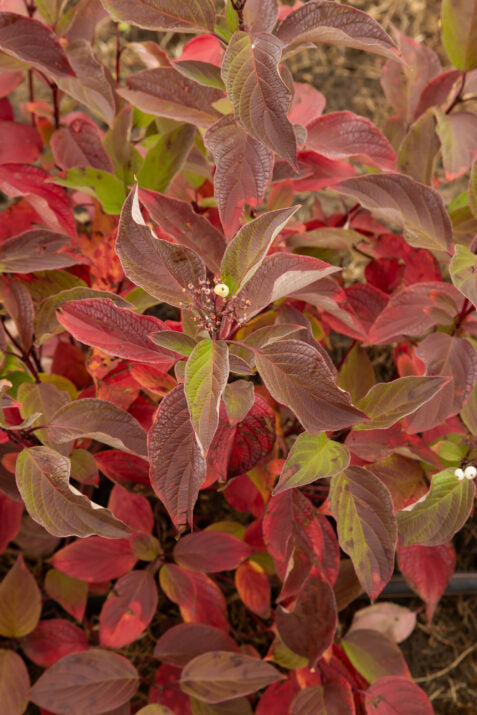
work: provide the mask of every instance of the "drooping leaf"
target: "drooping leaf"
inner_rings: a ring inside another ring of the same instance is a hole
[[[0,698],[5,712],[14,715],[22,715],[25,711],[29,700],[30,684],[30,678],[25,664],[23,660],[15,651],[6,649],[0,649]]]
[[[389,427],[404,416],[411,414],[424,404],[433,398],[447,383],[447,379],[443,377],[433,377],[427,376],[421,377],[410,376],[397,379],[387,383],[376,383],[358,403],[359,407],[371,420],[360,425],[360,429],[383,429]]]
[[[309,344],[294,339],[276,342],[256,351],[255,356],[257,368],[267,388],[276,400],[290,407],[300,420],[307,431],[311,433],[316,433],[326,430],[343,428],[362,421],[364,414],[352,405],[348,394],[336,386],[331,373],[321,353]]]
[[[279,606],[276,612],[276,624],[280,637],[293,652],[308,659],[310,667],[314,668],[321,655],[331,646],[334,638],[337,621],[336,603],[333,590],[329,583],[311,575],[299,593],[295,605],[292,610]],[[311,614],[316,614],[315,618]]]
[[[39,620],[42,608],[41,593],[33,576],[24,564],[23,557],[19,555],[15,563],[10,569],[0,584],[0,635],[7,638],[20,638],[33,631]]]
[[[254,390],[253,383],[245,380],[237,380],[227,384],[223,393],[223,398],[228,417],[231,424],[237,424],[244,420],[252,407],[254,400]]]
[[[282,79],[278,70],[282,52],[282,42],[273,35],[266,33],[257,33],[252,36],[245,32],[239,31],[233,34],[225,53],[222,65],[222,77],[226,86],[228,95],[234,106],[235,116],[246,131],[293,165],[296,165],[296,137],[292,126],[287,117],[292,95],[289,89]]]
[[[115,215],[119,215],[126,196],[124,187],[121,181],[110,173],[106,171],[88,166],[71,168],[67,171],[65,177],[54,177],[54,183],[59,186],[67,187],[79,190],[97,199],[100,203],[105,213]]]
[[[327,438],[326,433],[310,434],[303,434],[299,435],[288,455],[278,482],[274,490],[274,495],[289,489],[303,486],[324,477],[331,477],[348,467],[350,457],[347,449],[344,445]]]
[[[385,170],[390,170],[394,168],[396,159],[394,150],[388,141],[372,122],[365,118],[350,112],[335,112],[318,117],[306,125],[307,133],[306,146],[332,159],[352,158],[375,167]]]
[[[389,36],[376,21],[367,14],[350,6],[338,4],[327,0],[314,0],[296,9],[281,22],[277,30],[277,36],[284,43],[289,46],[312,42],[317,43],[327,43],[364,50],[387,57],[395,61],[399,60],[399,50]]]
[[[474,0],[467,1],[463,0],[443,0],[442,7],[442,41],[449,59],[456,68],[463,71],[474,70],[477,66],[477,5]]]
[[[398,155],[398,169],[420,183],[431,185],[434,172],[436,158],[441,147],[436,131],[436,122],[432,110],[421,114],[411,127],[400,145]]]
[[[397,527],[390,492],[379,479],[369,472],[359,467],[350,467],[332,479],[330,491],[331,509],[337,522],[339,543],[341,547],[351,558],[359,580],[371,599],[375,599],[392,576],[394,565],[394,554],[397,537]]]
[[[125,525],[116,519],[110,511],[94,503],[69,483],[71,466],[70,460],[49,447],[35,446],[21,452],[16,461],[16,481],[30,516],[44,527],[50,533],[57,536],[79,536],[83,537],[95,534],[111,538],[128,537],[129,531]]]
[[[218,703],[224,700],[252,693],[284,677],[271,665],[251,656],[223,651],[213,651],[197,656],[185,666],[181,674],[180,684],[183,691],[207,703]]]
[[[195,131],[195,127],[189,124],[182,124],[169,132],[159,135],[156,142],[147,153],[141,168],[137,174],[137,179],[139,186],[156,191],[166,191],[174,177],[182,168],[193,145]]]
[[[473,253],[464,245],[456,244],[454,256],[451,261],[449,269],[452,281],[461,293],[472,302],[477,309],[477,256]]]
[[[419,544],[399,547],[397,552],[399,569],[409,585],[426,603],[426,614],[429,622],[431,620],[436,607],[448,584],[454,572],[456,557],[455,551],[451,543],[444,543],[434,546],[426,546]]]
[[[39,20],[17,14],[13,12],[4,12],[0,13],[0,49],[16,59],[24,61],[38,69],[47,72],[55,77],[68,76],[73,76],[74,72],[62,47],[58,41],[56,34],[52,30]]]
[[[301,690],[292,702],[290,711],[291,715],[333,715],[333,713],[342,713],[342,715],[354,715],[355,711],[353,693],[349,684],[343,677],[339,681],[331,682],[321,685],[314,685]]]
[[[63,609],[79,621],[83,619],[86,606],[88,590],[88,585],[84,582],[69,576],[55,569],[50,569],[46,574],[44,582],[44,588],[49,597],[59,603]]]
[[[135,26],[151,30],[179,32],[184,33],[202,31],[213,31],[215,22],[215,5],[213,0],[154,0],[154,2],[144,2],[133,8],[127,0],[102,0],[103,4],[114,20],[129,23]]]
[[[91,536],[73,542],[55,552],[52,561],[53,566],[64,574],[88,583],[101,582],[121,577],[133,568],[138,559],[135,553],[130,539],[118,539],[112,540],[97,536]]]
[[[272,176],[273,160],[273,152],[262,143],[242,129],[232,115],[226,115],[209,128],[204,138],[205,144],[213,156],[216,167],[214,178],[215,195],[218,204],[221,220],[226,234],[230,236],[234,234],[239,225],[245,204],[253,208],[260,205]]]
[[[173,554],[176,561],[179,565],[194,571],[210,573],[236,569],[252,553],[250,546],[233,535],[214,531],[205,530],[183,536],[174,548]]]
[[[236,652],[237,646],[231,637],[218,628],[200,623],[185,623],[171,627],[160,637],[155,646],[154,656],[164,662],[180,667],[184,666],[195,657],[200,654],[218,650]]]
[[[139,638],[152,619],[156,611],[158,600],[157,588],[151,573],[146,570],[135,570],[121,577],[116,583],[113,590],[109,595],[101,610],[99,620],[99,629],[100,642],[102,646],[112,648],[121,648]]]
[[[299,207],[298,206],[265,213],[242,227],[228,246],[223,257],[221,268],[221,279],[229,288],[232,295],[240,291],[259,269],[266,255],[274,240]]]
[[[341,642],[346,654],[355,668],[367,680],[372,683],[385,676],[409,677],[409,671],[405,660],[398,646],[377,630],[362,630],[350,631]]]
[[[128,659],[116,653],[95,648],[82,653],[71,654],[61,659],[47,670],[36,682],[31,692],[31,699],[36,705],[62,715],[82,715],[86,712],[96,715],[115,708],[127,702],[134,696],[139,684],[137,671]],[[81,679],[78,683],[77,672],[81,672]]]
[[[406,677],[392,676],[384,676],[375,681],[368,689],[365,694],[366,711],[372,715],[432,715],[435,711],[425,692],[413,682]]]
[[[134,417],[122,409],[107,401],[94,398],[87,398],[66,405],[58,410],[53,417],[49,428],[52,439],[60,443],[68,442],[72,439],[77,439],[87,437],[98,440],[114,448],[132,452],[143,456],[147,454],[146,439],[145,431]]]
[[[66,253],[60,251],[70,243],[70,237],[43,229],[34,229],[9,238],[0,247],[0,272],[27,273],[52,269],[57,269],[73,265],[78,262]]]
[[[216,432],[219,421],[219,413],[220,399],[227,383],[229,372],[228,349],[227,344],[221,340],[214,341],[209,339],[204,339],[196,345],[187,362],[185,377],[184,389],[192,424],[203,455],[205,456]]]
[[[135,283],[159,300],[176,306],[193,304],[191,296],[183,291],[189,284],[195,287],[199,287],[199,280],[205,279],[206,270],[204,264],[197,254],[184,246],[178,246],[164,240],[155,238],[150,228],[146,226],[141,214],[136,189],[133,189],[125,202],[120,219],[116,249],[126,275]]]
[[[426,546],[434,546],[448,542],[456,532],[460,530],[468,518],[471,511],[474,497],[474,487],[473,482],[468,480],[458,481],[452,467],[433,475],[429,491],[424,499],[402,511],[396,516],[402,545],[407,546],[418,544]]]
[[[36,628],[22,640],[21,646],[23,651],[31,661],[42,667],[48,667],[67,655],[88,650],[89,646],[88,639],[84,631],[67,620],[58,617],[40,621]]]
[[[223,97],[223,92],[216,88],[203,86],[189,79],[172,67],[158,67],[140,72],[129,76],[126,81],[127,89],[118,89],[118,94],[136,107],[144,112],[180,121],[187,122],[196,126],[208,128],[220,118],[220,114],[211,106]]]
[[[107,354],[138,362],[152,364],[165,373],[172,367],[178,356],[166,349],[162,349],[148,337],[151,333],[160,332],[164,327],[164,323],[153,316],[144,316],[116,306],[111,300],[98,298],[80,300],[64,303],[57,315],[59,321],[77,340],[100,349]]]
[[[200,623],[218,628],[228,633],[229,625],[226,616],[226,604],[224,596],[216,583],[205,574],[188,570],[173,564],[166,564],[161,568],[159,576],[160,584],[167,597],[179,606],[182,618],[187,623]]]
[[[196,440],[190,417],[183,385],[179,385],[164,397],[148,435],[148,450],[151,467],[150,478],[154,490],[165,506],[175,526],[179,529],[183,529],[187,523],[192,524],[192,512],[201,485],[205,477],[206,464]]]
[[[354,198],[380,218],[396,223],[403,227],[404,236],[410,245],[414,247],[438,250],[447,250],[452,236],[451,223],[442,198],[435,189],[419,183],[404,175],[391,173],[384,175],[376,174],[349,179],[337,185],[339,191]]]
[[[14,278],[9,278],[0,276],[0,298],[5,309],[12,319],[17,330],[19,343],[25,352],[28,353],[32,345],[34,328],[34,308],[32,299],[28,290],[24,284]]]

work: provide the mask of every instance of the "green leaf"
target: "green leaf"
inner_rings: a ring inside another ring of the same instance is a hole
[[[144,188],[162,192],[166,191],[175,175],[181,170],[192,147],[196,128],[188,124],[183,124],[170,132],[160,135],[153,147],[147,153],[142,166],[137,176],[138,185]]]
[[[69,459],[48,447],[35,446],[21,452],[16,463],[16,478],[18,487],[30,516],[51,534],[62,537],[71,536],[87,537],[94,534],[110,538],[128,537],[131,531],[108,510],[92,502],[69,483],[71,465]]]
[[[41,593],[35,579],[25,565],[21,554],[0,583],[0,635],[9,638],[21,638],[34,630],[38,623],[42,607]]]
[[[442,41],[447,54],[453,65],[459,70],[468,71],[477,67],[477,0],[443,0],[442,7]]]
[[[394,565],[394,555],[397,537],[397,526],[393,511],[393,505],[390,492],[378,478],[366,470],[359,467],[350,467],[331,480],[330,497],[332,513],[337,523],[339,543],[344,552],[351,557],[357,575],[364,589],[373,600],[377,597],[392,576]]]
[[[82,191],[88,195],[98,199],[105,213],[119,216],[126,197],[125,189],[121,181],[108,172],[90,167],[79,167],[68,170],[65,178],[55,178],[53,183],[61,186],[78,189]]]
[[[206,454],[218,427],[220,399],[227,383],[229,372],[228,346],[224,341],[213,341],[207,338],[196,345],[187,363],[185,374],[185,393],[190,413],[192,424],[204,457]]]
[[[234,294],[241,290],[258,270],[274,240],[294,213],[298,210],[299,206],[292,207],[265,213],[242,227],[227,247],[222,261],[221,272],[221,280],[230,288],[230,293]]]
[[[365,350],[357,342],[347,355],[342,364],[337,381],[338,386],[350,393],[353,402],[356,402],[363,397],[374,385],[376,381],[374,370],[371,362]]]
[[[350,460],[349,452],[344,445],[329,439],[324,432],[314,435],[306,434],[299,435],[289,454],[284,466],[277,485],[274,490],[274,495],[291,488],[300,487],[313,482],[321,478],[334,476],[346,468]]]
[[[440,148],[440,143],[437,135],[435,118],[431,109],[421,115],[411,126],[399,148],[398,159],[398,167],[401,172],[424,184],[432,184],[435,161]]]
[[[454,468],[449,468],[438,473],[433,476],[430,489],[425,498],[397,515],[399,531],[403,547],[415,544],[430,546],[441,544],[450,540],[456,532],[460,530],[468,518],[472,508],[475,490],[472,480],[459,481],[454,474]]]
[[[414,376],[409,376],[394,380],[388,383],[378,383],[371,388],[364,398],[360,400],[357,406],[370,418],[368,422],[359,425],[359,429],[386,429],[403,417],[411,414],[434,397],[448,382],[448,378],[427,376],[420,377]]]
[[[355,668],[368,682],[372,683],[383,677],[392,675],[397,676],[409,677],[409,672],[404,657],[398,646],[384,635],[375,630],[357,629],[347,634],[341,642],[346,654]]]
[[[221,76],[219,67],[204,61],[194,60],[179,60],[174,63],[175,69],[188,78],[204,86],[213,87],[223,90],[225,89]]]
[[[477,307],[477,256],[473,253],[464,245],[456,244],[455,248],[455,252],[450,264],[449,269],[452,281],[458,290],[472,302],[475,307]]]

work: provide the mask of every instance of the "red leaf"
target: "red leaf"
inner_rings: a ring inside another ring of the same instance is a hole
[[[98,298],[73,301],[63,304],[57,315],[59,321],[75,338],[108,354],[134,361],[152,364],[166,373],[176,360],[176,354],[155,344],[148,336],[154,332],[160,332],[165,327],[163,322],[152,316],[139,315],[131,310],[117,307],[111,300]]]
[[[129,488],[136,484],[140,484],[144,486],[150,486],[149,475],[149,465],[147,461],[135,455],[130,454],[115,449],[95,453],[94,457],[99,468],[107,477],[120,486]]]
[[[289,121],[293,124],[300,124],[306,127],[314,120],[320,116],[325,106],[326,100],[325,96],[313,86],[305,83],[294,82],[294,95],[292,103],[288,116]]]
[[[265,399],[255,393],[253,406],[242,421],[236,426],[228,463],[228,477],[234,477],[249,471],[271,452],[275,442],[275,417],[273,411]]]
[[[123,656],[99,649],[91,649],[86,652],[68,655],[53,665],[36,681],[31,693],[31,700],[37,705],[60,715],[83,715],[86,711],[91,715],[98,715],[128,702],[134,695],[138,687],[139,681],[137,672],[133,665]]]
[[[388,141],[372,122],[365,118],[350,112],[335,112],[316,118],[307,125],[307,135],[306,146],[323,155],[333,159],[351,158],[381,169],[390,170],[394,169],[396,157],[394,150]]]
[[[111,648],[121,648],[139,638],[151,621],[157,609],[158,599],[157,588],[152,574],[146,570],[129,572],[118,579],[101,610],[99,618],[99,633],[101,645]]]
[[[365,695],[366,709],[369,714],[384,715],[433,715],[434,711],[432,705],[424,691],[411,681],[404,677],[387,676],[379,679],[367,690]]]
[[[226,616],[226,603],[222,593],[214,581],[204,574],[191,571],[172,564],[166,564],[161,569],[159,578],[161,586],[167,597],[178,605],[183,619],[188,623],[201,623],[215,627],[228,632],[229,626]]]
[[[13,162],[32,163],[36,160],[40,153],[42,148],[42,143],[39,134],[35,128],[27,125],[14,122],[4,121],[0,121],[0,164]]]
[[[433,546],[412,545],[398,548],[398,562],[400,571],[408,583],[426,603],[426,612],[428,620],[431,620],[437,604],[451,579],[455,567],[456,555],[451,543]]]
[[[256,715],[270,715],[271,712],[274,715],[289,715],[291,703],[299,689],[299,687],[295,680],[288,679],[287,681],[280,683],[273,684],[266,689],[259,702],[255,711]]]
[[[75,541],[55,552],[52,558],[52,565],[61,572],[73,577],[90,583],[101,582],[120,577],[132,569],[137,562],[137,558],[133,551],[130,539],[118,539],[112,540],[97,536],[93,536]]]
[[[280,637],[293,652],[309,659],[310,667],[315,667],[317,662],[322,655],[333,643],[337,621],[336,603],[332,587],[326,582],[312,576],[307,581],[299,594],[292,611],[279,606],[276,612],[276,624]]]
[[[50,147],[53,153],[56,164],[65,170],[75,167],[90,166],[113,174],[113,166],[110,158],[103,148],[101,132],[97,126],[92,121],[81,118],[74,118],[68,126],[57,129],[52,135],[50,141]]]
[[[67,655],[84,651],[89,648],[88,638],[83,630],[66,620],[57,618],[40,621],[36,629],[22,640],[21,645],[23,651],[37,666],[48,667]]]
[[[118,519],[129,525],[134,531],[139,532],[152,533],[154,525],[154,518],[151,506],[149,502],[145,496],[128,491],[121,486],[115,485],[111,491],[108,503],[108,507]]]
[[[235,642],[223,630],[207,625],[196,623],[185,623],[169,628],[157,641],[154,651],[154,657],[172,665],[182,667],[199,654],[217,650],[237,652],[238,648]]]
[[[4,71],[0,73],[0,98],[7,97],[10,93],[14,91],[19,84],[24,80],[24,76],[22,71]],[[10,120],[13,120],[13,114],[10,118]],[[1,119],[9,119],[6,116]]]
[[[20,529],[23,506],[22,502],[14,501],[0,490],[0,555],[5,550],[8,545],[15,537]]]
[[[3,51],[17,59],[22,60],[57,77],[68,76],[74,76],[74,72],[62,47],[58,41],[56,34],[42,22],[33,18],[29,18],[10,12],[1,12],[0,17],[0,47]]]
[[[399,262],[398,258],[382,258],[368,264],[365,268],[365,275],[367,282],[382,291],[387,293],[391,293],[396,289],[400,282],[404,272],[405,266]]]
[[[165,506],[176,528],[182,530],[187,523],[192,524],[192,513],[202,483],[206,473],[206,463],[202,455],[192,427],[187,403],[184,393],[184,385],[180,384],[164,397],[157,412],[154,423],[148,434],[148,450],[151,467],[150,472],[150,480],[154,490]]]
[[[298,693],[291,705],[290,713],[293,715],[324,715],[354,715],[355,711],[353,695],[351,687],[343,677],[339,680],[321,685],[317,685],[306,688]]]
[[[159,707],[166,708],[164,715],[170,715],[171,711],[175,715],[193,715],[190,703],[190,698],[180,690],[179,683],[181,669],[167,664],[163,664],[157,670],[154,676],[154,682],[149,691],[149,702],[153,704],[160,704]]]
[[[240,565],[235,574],[235,584],[238,594],[245,605],[253,612],[263,618],[268,618],[270,614],[270,607],[271,589],[268,577],[262,568],[251,559]]]
[[[30,688],[30,678],[25,664],[22,658],[12,650],[0,649],[0,699],[4,712],[13,715],[24,713],[28,704]]]
[[[182,60],[194,60],[208,62],[220,67],[224,51],[220,42],[216,36],[209,34],[204,34],[189,40],[184,46],[180,58]]]
[[[250,547],[245,543],[231,534],[207,530],[206,531],[196,532],[183,536],[173,550],[173,556],[178,564],[190,570],[209,573],[235,569],[252,553]]]

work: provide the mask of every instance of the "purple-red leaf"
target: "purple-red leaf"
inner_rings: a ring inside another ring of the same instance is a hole
[[[448,114],[438,109],[434,109],[437,119],[436,130],[441,143],[442,159],[447,180],[451,181],[459,177],[470,169],[477,152],[477,116],[469,111],[464,111]]]
[[[5,549],[11,540],[15,538],[20,528],[23,509],[23,505],[20,501],[15,501],[1,491],[0,492],[0,555]]]
[[[50,147],[52,151],[57,165],[65,170],[75,167],[91,167],[108,172],[113,174],[113,165],[111,160],[102,145],[102,137],[98,127],[91,121],[81,118],[76,118],[65,127],[61,127],[54,132],[50,140]]]
[[[354,715],[355,711],[353,693],[349,684],[343,677],[340,680],[332,681],[323,685],[317,685],[305,688],[299,692],[292,702],[290,711],[291,715]]]
[[[120,539],[112,540],[97,536],[93,536],[74,541],[56,552],[52,559],[53,566],[59,571],[74,578],[91,583],[102,582],[122,576],[132,569],[137,561],[137,557],[134,553],[132,544],[129,539]]]
[[[103,4],[115,21],[126,22],[145,29],[186,33],[190,32],[194,33],[200,30],[213,31],[215,22],[215,7],[214,0],[154,0],[154,2],[141,2],[132,7],[129,0],[102,0]]]
[[[131,571],[118,579],[101,610],[99,618],[99,633],[101,645],[111,648],[121,648],[139,638],[152,619],[157,609],[158,597],[157,588],[152,574],[148,570]]]
[[[182,667],[195,657],[204,653],[217,650],[237,652],[238,647],[231,637],[218,628],[200,623],[186,623],[170,627],[157,641],[154,651],[154,656],[164,662],[175,666]]]
[[[48,667],[67,655],[84,651],[89,648],[88,639],[84,631],[65,619],[54,618],[40,621],[36,628],[22,640],[21,645],[23,651],[37,666]]]
[[[210,573],[235,569],[248,557],[252,554],[251,548],[244,542],[233,535],[210,530],[189,534],[181,538],[174,548],[173,554],[176,561],[179,565],[194,571]]]
[[[0,164],[13,162],[30,163],[34,163],[41,151],[42,147],[41,139],[36,129],[28,125],[10,121],[0,120]]]
[[[292,126],[287,117],[292,97],[290,90],[283,81],[278,70],[283,45],[281,41],[274,36],[264,32],[251,35],[246,32],[238,31],[232,36],[225,53],[222,65],[222,77],[226,86],[228,95],[233,104],[236,118],[246,131],[293,165],[296,165],[296,137]]]
[[[112,449],[105,451],[95,453],[94,458],[100,470],[110,479],[118,485],[128,488],[135,484],[140,484],[144,486],[150,486],[149,475],[149,466],[146,460],[134,455],[128,454],[119,450]]]
[[[56,269],[74,265],[77,261],[65,253],[60,252],[70,241],[70,237],[43,229],[34,229],[12,237],[6,240],[0,247],[0,268],[1,272],[26,273],[36,271]]]
[[[424,691],[406,677],[392,676],[384,676],[375,681],[368,689],[365,694],[366,711],[371,715],[431,715],[435,712],[432,705]]]
[[[278,0],[247,0],[244,9],[244,17],[245,25],[251,29],[252,33],[267,32],[272,32],[277,21],[279,10],[279,5]]]
[[[165,506],[175,526],[181,531],[187,523],[192,524],[193,509],[206,472],[206,464],[196,439],[189,414],[188,404],[184,392],[184,387],[181,383],[163,398],[148,437],[148,448],[150,463],[150,479],[154,490]]]
[[[128,702],[134,696],[139,684],[139,678],[136,670],[129,660],[123,656],[97,648],[83,653],[70,654],[53,665],[36,681],[31,693],[31,700],[37,705],[61,715],[84,715],[85,711],[92,715],[98,715]]]

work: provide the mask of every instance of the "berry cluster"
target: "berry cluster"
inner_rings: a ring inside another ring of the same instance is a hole
[[[455,475],[460,482],[466,478],[470,480],[474,479],[477,475],[477,468],[472,465],[468,465],[465,469],[459,468],[454,471]]]
[[[240,296],[233,296],[228,299],[229,291],[228,286],[215,276],[212,282],[209,278],[199,280],[199,287],[194,287],[192,283],[181,290],[191,296],[193,302],[193,306],[180,304],[180,307],[193,310],[197,313],[193,319],[198,328],[207,330],[212,338],[223,337],[222,333],[229,319],[230,328],[234,323],[240,326],[247,321],[248,317],[246,313],[247,307],[251,305],[251,301]]]

